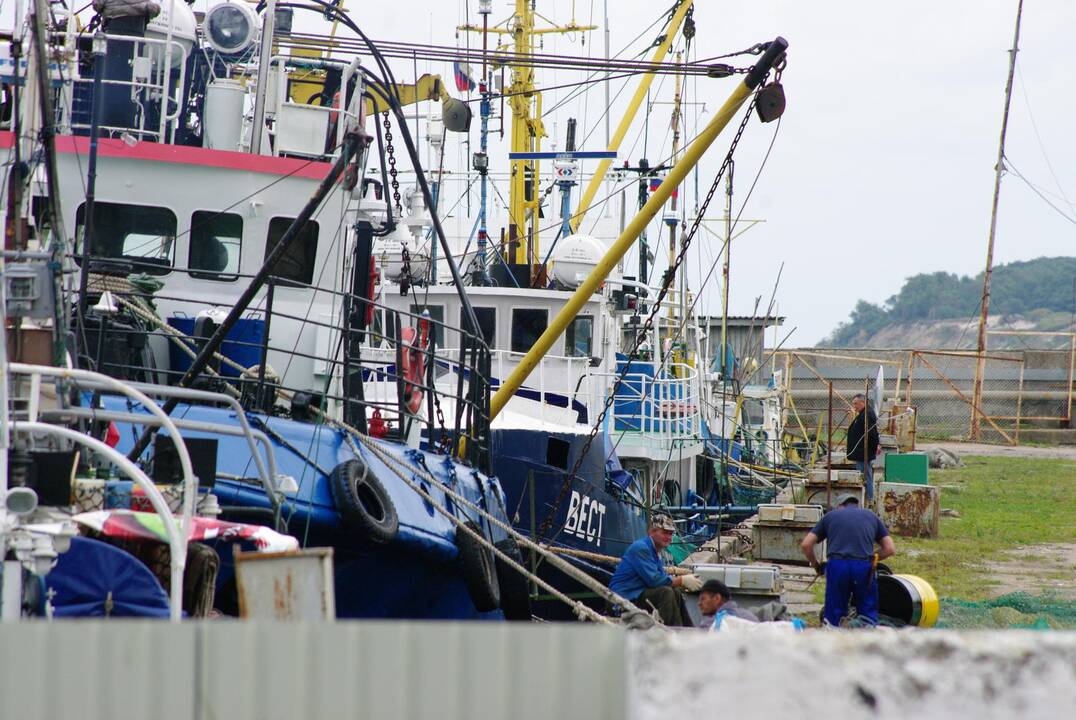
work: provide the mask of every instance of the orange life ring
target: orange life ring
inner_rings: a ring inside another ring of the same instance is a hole
[[[428,346],[429,332],[429,320],[424,317],[419,322],[419,329],[408,327],[401,329],[401,341],[404,347],[402,352],[403,400],[405,407],[413,414],[417,414],[421,408],[424,395],[422,387],[425,383],[426,360],[425,353]]]

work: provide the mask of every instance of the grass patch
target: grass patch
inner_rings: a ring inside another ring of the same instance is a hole
[[[995,595],[986,563],[1004,559],[1004,553],[1022,546],[1052,543],[1076,543],[1076,462],[1058,459],[986,457],[963,457],[967,467],[945,470],[930,470],[930,483],[941,487],[941,506],[959,511],[960,518],[941,517],[940,536],[934,539],[894,538],[898,554],[887,562],[895,572],[919,575],[931,583],[940,597],[980,600]],[[1027,557],[1027,563],[1034,563],[1034,557]]]

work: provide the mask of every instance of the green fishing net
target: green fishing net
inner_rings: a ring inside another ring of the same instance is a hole
[[[1022,592],[1016,592],[988,600],[974,602],[945,598],[941,600],[937,627],[953,629],[1036,629],[1041,630],[1076,629],[1076,601],[1063,599],[1052,595],[1037,596]]]

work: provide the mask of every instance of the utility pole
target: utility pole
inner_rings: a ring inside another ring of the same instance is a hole
[[[1013,44],[1010,53],[1010,60],[1005,95],[1004,109],[996,167],[996,173],[982,296],[977,345],[977,358],[973,392],[972,413],[970,432],[971,440],[976,441],[980,440],[983,375],[985,370],[985,358],[987,323],[989,308],[991,279],[999,197],[1001,181],[1004,170],[1005,142],[1019,39],[1023,0],[1018,0],[1018,5]]]

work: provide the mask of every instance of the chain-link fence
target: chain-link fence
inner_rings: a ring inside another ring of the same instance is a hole
[[[909,363],[911,383],[907,393],[908,402],[917,408],[918,438],[968,440],[973,438],[973,418],[975,407],[975,379],[979,357],[977,353],[934,351],[912,351]],[[983,386],[979,407],[979,441],[991,443],[1018,444],[1023,382],[1023,359],[985,353],[983,357]]]
[[[849,419],[851,396],[863,392],[878,409],[881,430],[896,435],[901,448],[911,446],[905,439],[966,441],[973,438],[972,426],[977,355],[970,351],[925,351],[838,349],[806,349],[775,352],[769,364],[776,384],[787,388],[785,430],[793,438],[827,438],[830,419],[829,384],[833,384],[832,419],[835,439],[839,442]],[[978,440],[989,443],[1018,444],[1021,440],[1058,442],[1074,435],[1071,424],[1076,364],[1076,333],[1022,333],[990,332],[990,346],[985,354]]]
[[[1071,427],[1074,383],[1076,379],[1076,333],[1065,332],[1013,331],[988,331],[987,336],[987,350],[993,352],[992,348],[1000,345],[1019,348],[1024,362],[1024,379],[1021,397],[1020,425],[1026,429],[1035,429],[1041,433],[1044,429]]]
[[[890,425],[892,400],[901,398],[907,386],[907,353],[886,352],[858,354],[845,354],[840,351],[782,351],[775,354],[772,367],[782,374],[781,383],[787,388],[785,430],[793,438],[829,438],[830,411],[831,401],[828,387],[832,384],[832,419],[834,439],[840,440],[853,415],[851,401],[855,394],[864,394],[879,413],[879,424],[884,433]]]

